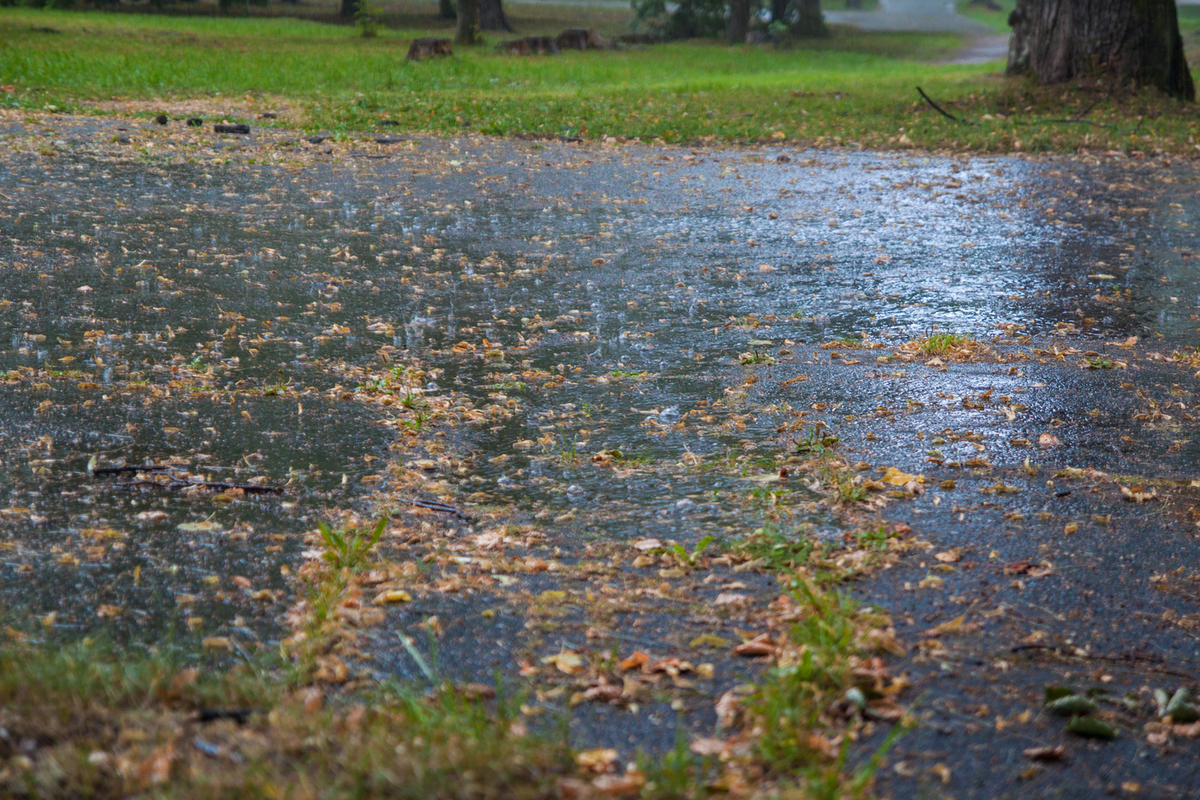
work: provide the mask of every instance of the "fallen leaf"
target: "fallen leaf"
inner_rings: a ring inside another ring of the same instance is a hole
[[[618,751],[612,748],[594,748],[596,749],[583,750],[576,753],[575,758],[576,764],[586,770],[597,772],[605,772],[618,758]]]
[[[1065,757],[1065,747],[1062,745],[1054,746],[1041,746],[1028,748],[1023,750],[1022,754],[1026,757],[1036,761],[1062,761]]]
[[[1062,445],[1062,441],[1055,435],[1048,433],[1041,433],[1038,438],[1038,446],[1043,449],[1045,449]]]
[[[710,737],[703,737],[693,740],[690,744],[690,750],[694,753],[701,756],[719,756],[726,750],[726,743],[724,740]]]
[[[924,483],[924,476],[919,476],[906,473],[894,467],[888,467],[883,475],[880,479],[883,483],[898,486],[904,486],[909,483],[914,481]]]
[[[626,671],[640,668],[645,664],[649,662],[651,658],[648,654],[642,651],[637,651],[628,657],[622,660],[619,664],[620,669]]]
[[[583,671],[586,667],[586,663],[581,654],[571,651],[564,651],[554,655],[545,657],[541,660],[543,664],[551,664],[562,673],[569,674],[577,674]]]
[[[776,643],[770,638],[769,634],[761,634],[751,639],[745,641],[733,648],[733,652],[738,655],[748,657],[752,657],[771,656],[776,654],[778,650]]]
[[[1129,487],[1121,486],[1120,490],[1123,498],[1128,501],[1140,503],[1149,501],[1158,497],[1156,490],[1147,490],[1140,486]]]

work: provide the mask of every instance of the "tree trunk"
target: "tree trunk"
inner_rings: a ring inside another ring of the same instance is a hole
[[[349,19],[353,18],[358,4],[358,0],[341,0],[340,11],[339,16],[343,19]]]
[[[750,0],[730,0],[730,13],[727,25],[727,39],[729,44],[744,44],[747,37],[750,13]]]
[[[796,0],[795,5],[798,17],[793,29],[796,35],[806,37],[821,37],[829,35],[829,31],[825,24],[820,6],[820,0]]]
[[[457,23],[455,39],[456,44],[467,46],[474,45],[479,41],[480,19],[480,0],[457,0]]]
[[[1014,75],[1030,70],[1043,85],[1101,76],[1114,83],[1153,86],[1172,96],[1190,100],[1194,99],[1195,91],[1183,50],[1174,0],[1019,0],[1009,22],[1013,28],[1007,72]]]
[[[478,0],[480,7],[480,29],[487,30],[512,32],[514,31],[504,13],[501,0]]]
[[[771,18],[772,22],[785,22],[786,14],[789,0],[771,0]]]

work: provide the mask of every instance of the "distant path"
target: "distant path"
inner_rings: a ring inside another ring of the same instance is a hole
[[[984,63],[1006,59],[1008,40],[1007,35],[997,34],[988,26],[957,13],[953,2],[946,0],[881,0],[880,10],[868,12],[826,12],[825,17],[828,23],[855,26],[865,31],[912,32],[942,32],[971,34],[973,38],[963,50],[941,63],[960,64]]]
[[[981,23],[956,13],[953,2],[946,0],[881,0],[880,10],[868,12],[859,11],[825,12],[826,21],[832,24],[852,25],[867,31],[891,31],[954,32],[984,34],[992,33],[992,29]]]

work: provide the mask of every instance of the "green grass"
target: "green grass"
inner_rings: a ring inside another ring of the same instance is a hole
[[[921,341],[920,348],[921,352],[932,355],[945,354],[968,343],[971,339],[964,335],[948,332],[934,332]]]
[[[561,740],[525,734],[519,725],[519,703],[504,696],[485,704],[448,685],[423,695],[401,686],[383,686],[356,701],[332,699],[326,708],[315,707],[293,692],[280,668],[238,668],[224,672],[193,669],[164,650],[131,652],[86,640],[53,648],[0,641],[0,726],[7,732],[0,744],[0,794],[7,796],[62,797],[361,797],[428,798],[432,797],[525,798],[557,797],[556,779],[574,773],[570,752]],[[242,723],[198,721],[197,712],[207,709],[244,712]]]
[[[994,4],[999,6],[999,10],[992,10],[979,3],[975,3],[970,0],[956,0],[956,6],[958,13],[987,25],[998,33],[1004,34],[1008,33],[1010,29],[1007,21],[1016,4],[1016,0],[994,0]]]
[[[451,58],[412,63],[403,60],[407,41],[414,36],[446,34],[433,19],[403,18],[424,26],[385,30],[366,40],[351,26],[281,18],[224,18],[66,12],[7,8],[0,10],[0,83],[13,86],[0,94],[0,105],[31,110],[85,110],[118,101],[134,101],[139,112],[150,116],[183,99],[207,101],[215,111],[237,105],[255,112],[287,106],[280,123],[341,131],[370,131],[389,119],[395,131],[685,141],[781,141],[879,148],[918,146],[981,150],[1159,149],[1195,153],[1197,108],[1146,94],[1099,93],[1088,89],[1039,88],[1025,81],[999,78],[995,65],[937,65],[964,43],[959,36],[836,32],[832,37],[785,50],[693,41],[651,47],[528,58],[503,55],[491,47],[461,49]],[[952,113],[980,124],[960,125],[933,112],[914,92],[918,84]],[[1087,110],[1086,123],[1065,121]]]

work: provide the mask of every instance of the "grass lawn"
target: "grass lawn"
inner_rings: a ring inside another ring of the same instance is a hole
[[[376,38],[362,38],[354,27],[286,18],[236,18],[38,11],[12,8],[0,10],[0,83],[8,85],[0,104],[31,110],[135,110],[145,114],[174,113],[181,100],[206,101],[216,115],[238,97],[242,115],[288,107],[278,123],[343,132],[373,130],[386,119],[395,131],[685,141],[780,141],[875,148],[918,147],[990,151],[1110,149],[1195,153],[1195,107],[1145,95],[1115,95],[1092,88],[1045,89],[999,76],[999,65],[939,65],[964,44],[951,35],[867,34],[839,29],[832,37],[783,50],[695,41],[619,50],[523,58],[499,53],[493,46],[458,50],[452,58],[413,63],[404,59],[408,41],[415,36],[448,35],[447,23],[433,18],[383,16],[423,27],[387,28]],[[611,35],[626,23],[625,11],[513,7],[521,33],[552,31],[565,24],[593,24]],[[918,84],[951,113],[979,124],[957,123],[938,115],[917,96]],[[1190,44],[1198,39],[1189,15],[1184,24]]]

